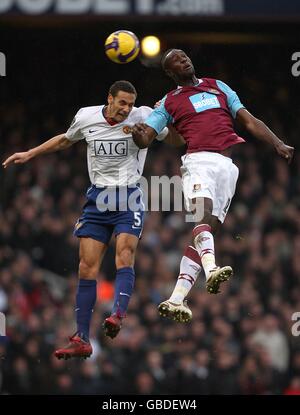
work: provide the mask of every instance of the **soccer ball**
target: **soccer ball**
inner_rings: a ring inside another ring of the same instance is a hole
[[[140,49],[140,44],[138,39],[136,35],[130,31],[124,30],[121,30],[114,32],[108,36],[105,42],[105,52],[109,59],[116,63],[121,64],[125,64],[132,61],[136,58],[139,53]]]

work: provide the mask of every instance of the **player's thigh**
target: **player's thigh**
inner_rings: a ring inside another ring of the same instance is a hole
[[[134,266],[135,256],[136,250],[138,245],[139,239],[136,235],[125,233],[121,233],[116,236],[116,267],[117,269],[128,266],[132,267]]]
[[[183,163],[181,169],[183,190],[186,209],[196,215],[195,222],[198,223],[203,223],[202,220],[207,221],[212,211],[212,207],[215,199],[215,193],[217,185],[219,168],[218,159],[213,153],[201,152],[190,154],[182,159]]]
[[[96,240],[88,237],[81,237],[80,240],[79,259],[80,257],[80,273],[84,274],[89,273],[93,273],[93,274],[97,273],[101,265],[104,256],[107,249],[107,245],[102,242]]]
[[[233,197],[235,193],[236,185],[238,179],[239,171],[238,167],[234,163],[230,162],[221,170],[220,175],[220,182],[218,183],[218,187],[216,193],[216,199],[217,203],[213,210],[213,214],[218,217],[221,223],[223,223],[228,212]]]
[[[216,216],[212,215],[211,217],[211,221],[210,225],[212,230],[212,232],[215,236],[219,231],[220,229],[222,224],[220,220]]]

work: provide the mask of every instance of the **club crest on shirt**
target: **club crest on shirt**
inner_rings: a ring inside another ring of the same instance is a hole
[[[207,90],[209,91],[208,92],[215,94],[217,94],[217,95],[221,93],[216,89],[212,88],[211,88]]]
[[[132,128],[130,126],[126,125],[125,125],[122,130],[123,130],[123,133],[126,134],[130,134],[132,132]]]

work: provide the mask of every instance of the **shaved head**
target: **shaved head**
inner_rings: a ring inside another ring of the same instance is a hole
[[[180,51],[182,50],[178,49],[168,49],[163,55],[161,59],[161,63],[162,67],[164,70],[168,68],[167,67],[168,60],[171,56],[173,52]]]
[[[194,84],[198,81],[195,75],[194,67],[190,58],[186,54],[183,50],[179,49],[168,49],[162,57],[161,62],[162,67],[166,74],[175,81],[177,85],[190,84]]]

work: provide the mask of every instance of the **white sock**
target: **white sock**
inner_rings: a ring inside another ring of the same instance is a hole
[[[198,253],[194,247],[188,246],[185,250],[184,254],[181,260],[180,267],[180,272],[178,277],[177,282],[169,301],[173,303],[178,304],[182,303],[194,284],[201,270],[201,262]]]
[[[211,227],[205,224],[201,224],[196,226],[193,230],[194,242],[195,247],[201,259],[201,261],[207,280],[209,276],[209,272],[216,267],[215,259],[214,244],[214,238],[211,232]]]

